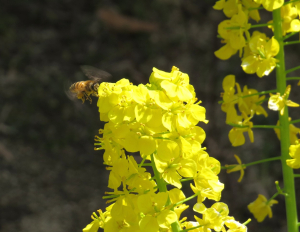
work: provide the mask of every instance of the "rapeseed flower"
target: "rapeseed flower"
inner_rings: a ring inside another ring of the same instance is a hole
[[[287,4],[281,7],[282,29],[283,35],[284,36],[288,33],[295,32],[299,32],[300,30],[300,21],[298,18],[298,11],[296,7],[291,4]],[[273,29],[271,30],[274,30],[273,24],[268,27]],[[268,22],[270,23],[274,22],[272,21]]]
[[[289,155],[294,159],[287,159],[286,161],[287,165],[294,169],[296,169],[300,168],[300,145],[299,143],[295,145],[290,145],[289,150]]]
[[[242,7],[240,4],[238,7],[238,13],[233,16],[230,20],[225,20],[220,23],[218,27],[218,33],[227,44],[227,47],[223,48],[215,53],[215,55],[221,59],[227,59],[232,55],[236,52],[234,51],[241,50],[246,45],[246,41],[244,36],[244,32],[248,38],[249,37],[249,33],[248,31],[251,25],[251,24],[248,23],[248,18],[244,11],[243,12]],[[226,52],[228,52],[227,56]],[[229,44],[230,47],[228,47]]]
[[[254,216],[258,222],[262,222],[268,214],[269,218],[272,218],[272,213],[271,206],[278,203],[278,201],[271,199],[273,200],[267,200],[266,197],[260,194],[259,194],[257,199],[253,202],[248,205],[248,208],[249,210]]]
[[[109,175],[108,186],[111,190],[109,202],[113,202],[99,218],[94,219],[83,231],[90,232],[96,232],[99,227],[110,232],[124,231],[125,232],[138,231],[153,232],[171,230],[171,224],[177,221],[181,228],[185,227],[185,218],[180,220],[181,213],[189,207],[179,202],[186,200],[181,189],[181,178],[195,179],[191,187],[198,198],[198,202],[202,202],[207,198],[218,201],[224,186],[219,180],[218,175],[221,169],[220,162],[209,156],[202,145],[206,136],[205,131],[197,125],[200,121],[206,123],[208,122],[205,115],[206,111],[204,107],[200,105],[201,101],[196,98],[194,87],[189,84],[189,76],[174,66],[170,72],[166,72],[153,68],[149,84],[145,85],[134,86],[126,78],[114,83],[101,83],[98,89],[98,104],[101,120],[106,122],[104,128],[99,130],[100,136],[96,136],[96,150],[104,149],[104,164],[108,165]],[[132,156],[127,156],[126,152],[139,152],[143,162],[151,161],[156,177],[176,188],[167,192],[156,193],[160,187],[142,165],[138,165]],[[219,215],[223,214],[224,207],[216,204],[214,209],[209,209],[204,214],[205,221],[210,220],[210,227],[218,230],[223,228],[226,218]],[[199,231],[204,232],[201,227]]]
[[[295,127],[293,124],[289,124],[289,132],[290,140],[290,144],[293,145],[297,144],[298,140],[298,136],[296,136],[300,134],[300,128]],[[280,140],[280,129],[278,128],[274,128],[274,130],[279,140]],[[278,119],[276,126],[280,126],[280,123]],[[289,121],[291,121],[291,119],[289,116]]]
[[[262,4],[265,9],[269,11],[272,11],[279,8],[283,5],[284,1],[285,0],[252,0],[255,2],[259,4]]]
[[[288,99],[291,90],[291,86],[289,85],[288,85],[283,95],[280,95],[280,93],[272,94],[270,92],[270,96],[268,104],[268,108],[275,111],[280,111],[280,114],[283,115],[286,106],[295,107],[299,107],[299,104],[296,103]]]
[[[246,54],[242,60],[242,64],[241,65],[243,69],[246,73],[250,74],[257,73],[258,77],[262,77],[265,75],[269,75],[270,72],[272,72],[276,65],[277,60],[274,57],[278,54],[279,50],[279,44],[277,40],[273,37],[268,41],[262,34],[258,34],[251,37],[249,42],[249,46],[250,52]]]
[[[240,171],[240,176],[238,180],[238,182],[242,182],[241,181],[244,175],[244,169],[246,169],[246,166],[243,164],[242,163],[240,158],[236,155],[234,155],[234,156],[238,163],[237,165],[235,164],[229,165],[225,165],[225,167],[229,168],[227,169],[227,173],[235,172],[236,171]]]

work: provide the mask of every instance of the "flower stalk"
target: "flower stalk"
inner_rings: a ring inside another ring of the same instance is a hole
[[[285,106],[284,114],[282,116],[279,112],[280,130],[281,141],[280,139],[281,147],[282,165],[284,185],[285,192],[288,194],[285,198],[288,232],[298,232],[298,228],[297,221],[298,221],[297,214],[296,202],[293,169],[287,166],[286,161],[289,157],[289,147],[290,143],[289,136],[289,119],[287,106]],[[273,11],[274,35],[279,44],[280,49],[276,57],[278,61],[278,64],[276,68],[276,81],[278,92],[282,95],[284,94],[286,87],[286,74],[290,72],[285,70],[284,44],[283,40],[282,23],[280,8]]]

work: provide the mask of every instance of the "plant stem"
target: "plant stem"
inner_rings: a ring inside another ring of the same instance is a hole
[[[250,128],[261,128],[268,129],[281,128],[281,126],[273,125],[254,125]],[[242,125],[230,123],[226,123],[229,125],[234,127],[243,128],[247,128],[250,126],[246,125]]]
[[[295,120],[291,121],[290,120],[289,124],[292,124],[300,122],[300,119]]]
[[[266,24],[262,24],[250,25],[252,26],[249,28],[253,29],[251,28],[265,27],[272,25],[274,24],[272,23],[267,23]]]
[[[267,200],[266,204],[268,205],[271,200],[272,200],[279,195],[279,192],[276,192],[271,198]]]
[[[254,165],[261,163],[273,161],[282,159],[281,158],[281,156],[277,156],[279,157],[275,157],[261,160],[245,164],[244,164],[246,167]]]
[[[281,159],[281,156],[277,156],[279,157],[274,157],[261,160],[256,161],[249,163],[245,164],[241,164],[244,166],[242,167],[246,167],[258,164],[272,161],[279,160]],[[234,166],[221,166],[221,169],[230,169],[234,168]]]
[[[287,35],[282,39],[285,40],[296,34],[298,34],[298,32],[294,32],[292,33],[291,33]]]
[[[296,70],[300,69],[300,66],[296,66],[298,67],[295,67],[285,71],[285,74],[287,74]]]
[[[289,159],[289,147],[290,143],[289,134],[289,128],[288,109],[286,105],[283,116],[279,112],[280,129],[280,133],[281,141],[280,139],[281,147],[282,167],[284,184],[284,188],[287,194],[285,197],[287,221],[288,232],[298,232],[297,217],[297,213],[295,191],[294,176],[293,171],[286,163],[286,159]],[[285,91],[286,87],[286,74],[290,70],[285,71],[284,42],[283,43],[282,29],[281,8],[280,8],[273,11],[274,33],[275,39],[278,41],[280,49],[276,57],[279,61],[279,62],[276,68],[276,80],[277,88],[280,94],[283,95]]]
[[[239,96],[239,98],[245,98],[257,95],[261,95],[271,93],[277,92],[277,89],[275,89],[273,90],[263,91],[247,95]],[[223,100],[219,101],[218,100],[218,104],[220,104],[224,102]]]
[[[300,80],[300,77],[289,77],[287,78],[285,79],[287,80]]]
[[[287,41],[289,42],[284,42],[285,47],[287,45],[291,45],[300,43],[300,41]]]
[[[152,153],[151,155],[151,159],[152,167],[156,181],[159,191],[160,192],[167,192],[167,188],[166,183],[160,176],[160,174],[157,169],[155,163],[154,159],[154,155]],[[176,222],[175,222],[171,224],[172,230],[172,232],[179,232],[181,229],[179,224],[177,220]],[[170,205],[171,203],[170,199],[168,197],[168,200],[166,204],[166,206]]]

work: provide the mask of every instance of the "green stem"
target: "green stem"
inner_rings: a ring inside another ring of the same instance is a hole
[[[245,164],[243,164],[243,167],[246,167],[258,164],[272,161],[279,160],[281,159],[281,156],[277,156],[279,157],[275,157],[261,160]],[[234,168],[234,166],[222,166],[221,169],[230,169]]]
[[[190,178],[186,178],[179,180],[182,182],[184,182],[194,180],[194,178],[192,177]]]
[[[144,163],[147,157],[148,156],[145,156],[142,161],[138,166],[139,167],[143,166]]]
[[[294,174],[295,179],[296,178],[300,177],[300,174]]]
[[[196,197],[200,194],[200,190],[199,192],[189,197],[184,199],[185,200],[180,201],[175,204],[174,205],[175,208],[177,206],[192,199]]]
[[[273,25],[273,23],[267,23],[265,24],[261,24],[251,25],[250,29],[251,28],[256,28],[263,27],[267,27],[271,25]],[[234,30],[245,29],[245,27],[235,26],[231,27],[227,27],[224,29],[229,30]]]
[[[154,155],[152,153],[151,155],[151,165],[154,173],[154,177],[155,177],[158,188],[160,192],[167,192],[166,182],[165,182],[163,178],[160,177],[160,174],[157,169],[155,163],[154,159]]]
[[[159,191],[160,192],[167,192],[167,186],[165,181],[161,178],[160,174],[157,169],[155,163],[154,158],[154,154],[151,154],[151,159],[152,167],[156,181]],[[171,224],[172,232],[179,232],[181,229],[178,221],[175,222]],[[169,198],[168,199],[166,206],[171,205],[171,202]]]
[[[300,77],[289,77],[287,78],[285,79],[287,80],[300,80]]]
[[[280,126],[274,125],[253,125],[252,129],[253,128],[260,128],[269,129],[280,128]]]
[[[259,92],[247,95],[242,96],[239,98],[245,98],[257,95],[261,95],[271,93],[277,92],[277,89],[273,89],[275,90],[263,91]]]
[[[296,70],[300,69],[300,66],[296,66],[298,67],[295,67],[285,71],[285,74],[287,74]]]
[[[291,33],[287,35],[282,39],[285,40],[296,34],[298,34],[298,32],[294,32],[292,33]]]
[[[250,29],[251,28],[255,28],[262,27],[267,27],[271,25],[272,27],[273,23],[267,23],[265,24],[261,24],[251,25]]]
[[[145,164],[140,165],[144,167],[145,166],[151,166],[152,168],[152,164],[150,163],[143,163]]]
[[[272,200],[279,195],[279,192],[276,192],[271,198],[267,200],[266,205],[268,205],[271,200]]]
[[[257,95],[261,95],[271,93],[277,92],[277,89],[274,90],[264,91],[263,91],[247,95],[239,96],[239,98],[245,98]],[[224,102],[223,100],[219,101],[218,100],[218,104],[220,104]]]
[[[274,125],[253,125],[252,128],[261,128],[268,129],[281,128],[280,126]],[[245,125],[241,125],[232,123],[226,123],[229,125],[234,127],[243,128],[247,128],[250,126]]]
[[[286,163],[286,159],[289,159],[289,146],[290,144],[288,110],[287,106],[285,106],[284,114],[282,116],[279,112],[280,129],[280,133],[281,141],[280,139],[281,147],[282,167],[284,184],[284,188],[287,194],[285,197],[286,203],[287,227],[289,232],[298,232],[298,227],[297,223],[298,221],[296,203],[295,191],[294,176],[293,171]],[[281,10],[280,8],[273,11],[274,33],[275,39],[278,41],[280,49],[276,57],[279,62],[276,68],[276,80],[277,88],[280,94],[283,95],[285,91],[286,87],[286,74],[290,72],[290,70],[285,70],[284,44],[283,40],[282,31],[282,25]]]
[[[269,100],[269,98],[266,98],[260,101],[255,103],[257,105],[259,105],[264,102]]]
[[[286,46],[287,45],[291,45],[300,43],[300,41],[290,41],[282,43]]]
[[[275,157],[261,160],[253,162],[246,164],[245,165],[246,167],[262,163],[267,162],[278,160],[281,160],[281,156],[277,156],[279,157]]]
[[[300,122],[300,119],[295,120],[291,121],[290,120],[289,124],[294,124]]]

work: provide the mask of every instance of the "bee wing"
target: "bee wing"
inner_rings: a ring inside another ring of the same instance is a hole
[[[67,96],[70,100],[75,101],[77,99],[76,94],[77,93],[72,92],[68,86],[71,86],[72,84],[72,83],[68,81],[69,82],[64,83],[64,91]]]
[[[81,66],[80,66],[84,74],[89,78],[93,80],[95,80],[99,81],[100,79],[105,80],[111,77],[112,75],[109,73],[104,71],[91,66],[85,65]]]

